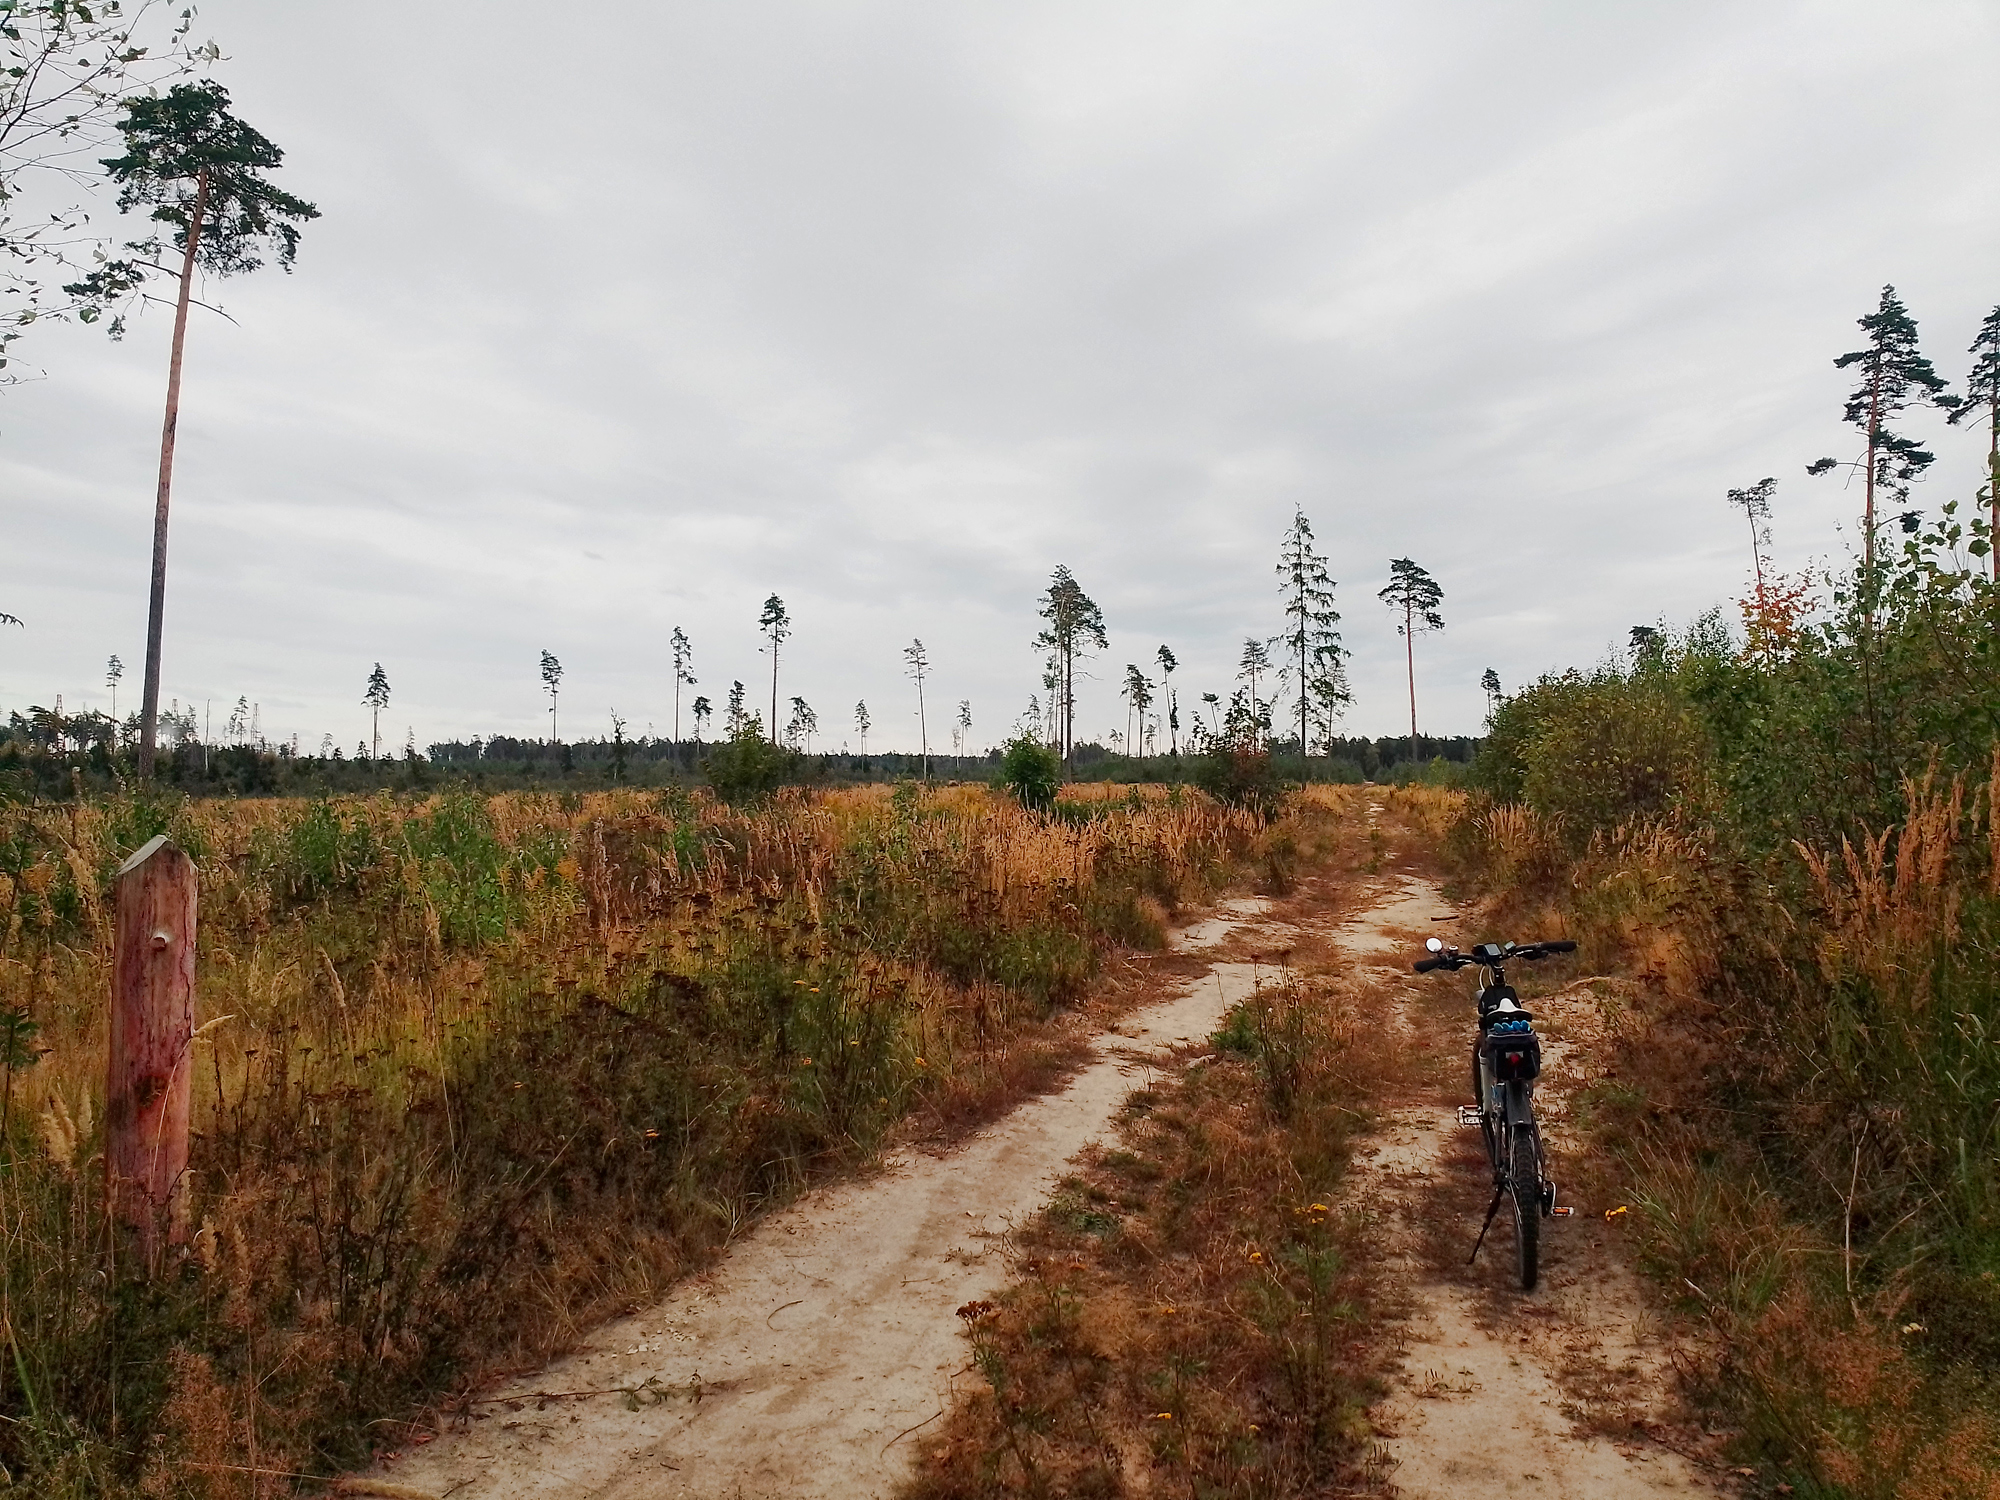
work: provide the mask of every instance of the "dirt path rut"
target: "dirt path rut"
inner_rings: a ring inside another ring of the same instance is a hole
[[[1718,1494],[1711,1456],[1685,1457],[1688,1435],[1673,1424],[1664,1395],[1672,1386],[1656,1328],[1597,1203],[1583,1206],[1577,1218],[1544,1222],[1541,1285],[1524,1294],[1513,1280],[1513,1247],[1505,1219],[1497,1220],[1475,1270],[1464,1266],[1491,1191],[1478,1132],[1457,1126],[1454,1107],[1465,1095],[1472,1007],[1466,976],[1414,976],[1408,962],[1435,933],[1463,946],[1488,937],[1439,920],[1454,911],[1429,882],[1404,876],[1378,898],[1368,917],[1342,929],[1341,944],[1360,962],[1378,967],[1394,998],[1389,1023],[1410,1052],[1428,1059],[1424,1085],[1389,1104],[1349,1177],[1351,1200],[1375,1215],[1409,1301],[1401,1374],[1371,1416],[1386,1446],[1392,1483],[1402,1500],[1436,1500],[1467,1495],[1541,1497],[1545,1500],[1644,1500]],[[1568,1104],[1584,1078],[1602,1022],[1587,987],[1528,1002],[1546,1044],[1536,1103],[1559,1185],[1571,1139]]]

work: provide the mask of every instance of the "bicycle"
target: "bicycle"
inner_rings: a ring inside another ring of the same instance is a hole
[[[1458,1107],[1459,1124],[1480,1126],[1493,1174],[1494,1196],[1467,1265],[1474,1263],[1502,1203],[1511,1200],[1521,1289],[1532,1291],[1538,1282],[1540,1222],[1544,1217],[1571,1218],[1574,1208],[1559,1207],[1532,1101],[1541,1061],[1540,1041],[1533,1029],[1533,1017],[1519,1005],[1518,993],[1506,982],[1504,965],[1515,960],[1530,961],[1575,950],[1577,944],[1568,940],[1477,945],[1464,955],[1433,937],[1425,944],[1433,956],[1413,964],[1415,972],[1452,971],[1475,964],[1481,971],[1475,995],[1480,1027],[1472,1052],[1473,1105]]]

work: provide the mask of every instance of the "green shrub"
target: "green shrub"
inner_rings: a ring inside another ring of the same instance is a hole
[[[404,822],[402,831],[406,857],[420,869],[423,895],[437,918],[440,940],[449,945],[469,948],[504,937],[517,916],[520,887],[506,877],[513,860],[497,837],[484,799],[465,791],[442,797],[434,807]],[[324,846],[335,870],[367,849],[367,825],[357,820],[352,831],[338,831],[338,816],[328,811],[322,820],[310,814],[306,822],[317,827],[297,848],[313,852]]]
[[[1631,819],[1664,815],[1699,784],[1706,760],[1701,727],[1668,684],[1644,679],[1607,679],[1578,685],[1563,693],[1526,747],[1523,797],[1532,808],[1580,832],[1611,829]]]
[[[1644,671],[1629,674],[1608,666],[1587,674],[1575,670],[1542,679],[1499,708],[1470,778],[1500,802],[1521,802],[1565,829],[1578,842],[1632,820],[1664,815],[1700,793],[1711,767],[1711,739],[1681,684],[1667,672]]]
[[[1030,735],[1022,734],[1010,740],[1004,748],[998,782],[1024,806],[1032,810],[1046,812],[1053,808],[1062,775],[1061,761],[1054,751]]]
[[[1751,604],[1750,644],[1735,647],[1712,615],[1630,664],[1545,678],[1499,709],[1475,773],[1495,801],[1470,808],[1452,847],[1518,910],[1555,902],[1588,949],[1624,956],[1644,978],[1612,1058],[1619,1083],[1595,1090],[1588,1107],[1600,1140],[1622,1155],[1646,1259],[1690,1312],[1713,1320],[1730,1352],[1718,1385],[1751,1456],[1813,1494],[1900,1495],[1931,1456],[1950,1454],[1959,1483],[1934,1493],[1988,1493],[2000,1469],[1989,1417],[2000,1376],[2000,1117],[2000,990],[1990,957],[2000,937],[2000,588],[1963,560],[1951,508],[1869,577],[1840,580],[1820,616]]]
[[[797,779],[798,756],[764,739],[760,721],[753,718],[732,738],[718,745],[702,762],[702,771],[719,798],[734,806],[754,804],[765,799],[780,787]]]
[[[1267,818],[1275,811],[1282,790],[1270,753],[1266,749],[1245,744],[1222,744],[1196,760],[1192,779],[1197,786],[1227,805],[1245,809]]]

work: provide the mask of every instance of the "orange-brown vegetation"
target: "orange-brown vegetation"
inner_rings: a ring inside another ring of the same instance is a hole
[[[1990,974],[1965,959],[1988,948],[2000,883],[1993,820],[2000,780],[1925,773],[1904,783],[1900,821],[1825,841],[1793,840],[1782,857],[1751,870],[1695,817],[1637,818],[1576,842],[1529,805],[1475,803],[1451,840],[1466,872],[1521,926],[1560,923],[1583,941],[1586,968],[1639,979],[1604,1001],[1617,1047],[1584,1110],[1596,1139],[1620,1164],[1635,1247],[1668,1298],[1701,1331],[1688,1388],[1738,1423],[1740,1451],[1797,1492],[1897,1500],[2000,1494],[2000,1432],[1992,1420],[1997,1212],[1993,1134],[1968,1135],[1967,1121],[1988,1120],[1997,1075],[1987,1037],[1996,1022]]]
[[[1326,1493],[1378,1488],[1365,1412],[1378,1387],[1373,1320],[1381,1290],[1365,1226],[1340,1197],[1350,1146],[1396,1060],[1371,1032],[1371,991],[1316,941],[1294,951],[1188,1066],[1132,1097],[1116,1144],[1090,1153],[1014,1245],[1016,1280],[996,1301],[963,1307],[973,1367],[942,1436],[928,1440],[907,1494],[914,1500],[962,1500],[999,1495],[1190,1493],[1221,1496]],[[1318,787],[1292,795],[1286,829],[1299,910],[1323,909],[1341,900],[1346,873],[1381,855],[1359,829],[1360,788]],[[1456,794],[1415,787],[1388,794],[1411,817],[1440,816]]]
[[[643,1299],[711,1257],[753,1217],[812,1181],[866,1159],[891,1132],[946,1132],[1059,1072],[1072,1042],[1053,1017],[1088,991],[1107,948],[1158,946],[1169,913],[1213,889],[1264,834],[1255,820],[1187,793],[1145,796],[1084,819],[1042,819],[978,787],[781,796],[747,814],[677,792],[352,798],[325,802],[114,800],[0,807],[0,1004],[22,1045],[6,1075],[0,1233],[0,1465],[38,1495],[265,1495],[365,1455],[488,1370],[546,1357],[593,1320]],[[189,1247],[184,1262],[151,1284],[132,1279],[102,1208],[101,1133],[110,871],[133,846],[164,830],[197,857],[203,878]]]

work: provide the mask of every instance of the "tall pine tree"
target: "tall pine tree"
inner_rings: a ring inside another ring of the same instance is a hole
[[[1965,399],[1952,410],[1948,420],[1954,424],[1976,413],[1986,417],[1989,440],[1988,470],[1989,538],[1994,581],[2000,582],[2000,307],[1996,307],[1986,318],[1969,350],[1975,357]]]
[[[1033,643],[1049,653],[1051,669],[1049,685],[1056,696],[1056,726],[1066,767],[1073,755],[1076,662],[1108,647],[1108,639],[1101,609],[1080,587],[1066,566],[1057,566],[1039,606],[1039,614],[1047,623]]]
[[[558,743],[557,722],[557,708],[560,684],[564,670],[558,658],[545,649],[541,651],[539,675],[545,691],[551,699],[551,744]]]
[[[1414,676],[1413,638],[1420,631],[1442,630],[1444,622],[1438,608],[1442,598],[1442,589],[1426,571],[1409,558],[1392,559],[1390,581],[1378,594],[1385,603],[1402,612],[1405,618],[1397,628],[1406,641],[1411,720],[1411,760],[1417,757],[1418,730]]]
[[[1770,546],[1769,516],[1771,499],[1777,482],[1774,477],[1767,477],[1744,489],[1732,489],[1727,492],[1727,502],[1745,511],[1752,539],[1755,596],[1760,610],[1766,606],[1766,585],[1764,573],[1764,557]]]
[[[1836,369],[1859,368],[1859,381],[1844,405],[1843,420],[1861,429],[1866,439],[1865,455],[1859,462],[1864,476],[1864,611],[1871,611],[1876,584],[1875,549],[1878,490],[1900,502],[1907,499],[1910,486],[1936,458],[1916,440],[1893,430],[1889,425],[1913,404],[1932,404],[1951,412],[1958,404],[1919,347],[1917,325],[1890,285],[1883,288],[1876,311],[1857,320],[1868,339],[1864,347],[1836,358]],[[1808,474],[1823,474],[1839,465],[1830,456],[1808,465]]]
[[[680,708],[682,687],[698,685],[691,669],[692,659],[691,642],[680,626],[675,626],[670,637],[671,662],[674,681],[674,739],[677,744],[680,739]]]
[[[1239,660],[1237,673],[1238,679],[1246,681],[1248,695],[1246,709],[1248,720],[1268,728],[1271,715],[1260,695],[1260,684],[1263,678],[1271,672],[1273,665],[1267,643],[1254,637],[1246,637]]]
[[[1299,510],[1283,538],[1277,567],[1287,624],[1281,642],[1287,658],[1297,664],[1299,686],[1298,723],[1303,775],[1311,744],[1309,717],[1316,704],[1325,720],[1329,739],[1334,719],[1350,700],[1342,659],[1346,655],[1337,626],[1341,617],[1334,606],[1336,582],[1331,579],[1325,558],[1317,552],[1308,518]]]
[[[778,666],[781,646],[791,632],[791,621],[783,600],[774,592],[765,602],[758,622],[760,631],[769,639],[772,670],[770,737],[772,745],[778,744],[779,736],[777,711],[778,701]]]
[[[1167,645],[1162,644],[1157,648],[1156,657],[1162,674],[1161,687],[1166,696],[1167,721],[1170,732],[1170,755],[1177,757],[1179,721],[1176,694],[1171,684],[1171,676],[1178,667],[1178,660]]]
[[[917,690],[923,779],[927,782],[929,773],[927,728],[927,719],[925,707],[924,685],[931,666],[926,648],[920,638],[913,638],[912,644],[902,650],[906,665],[905,674],[913,680]]]
[[[1136,718],[1139,737],[1143,738],[1145,716],[1153,701],[1153,683],[1133,664],[1128,664],[1121,693],[1128,701],[1127,752],[1135,755],[1139,752],[1133,747],[1141,741],[1134,739],[1134,723]]]
[[[126,154],[102,162],[119,189],[118,206],[124,212],[151,205],[151,221],[172,230],[171,242],[180,252],[176,301],[157,482],[147,646],[140,725],[139,773],[149,779],[154,769],[161,663],[169,511],[187,322],[197,270],[220,278],[258,270],[266,253],[288,271],[295,259],[302,224],[319,216],[317,207],[274,186],[262,174],[283,164],[283,150],[230,112],[230,96],[218,83],[180,84],[163,94],[126,100],[120,127]],[[110,261],[66,289],[89,314],[133,297],[168,254],[157,238],[129,245],[130,259]],[[116,336],[123,322],[115,317],[109,325]]]
[[[372,742],[371,759],[379,759],[379,714],[390,702],[391,688],[381,663],[376,662],[367,680],[363,704],[371,708],[372,718],[371,730]]]

